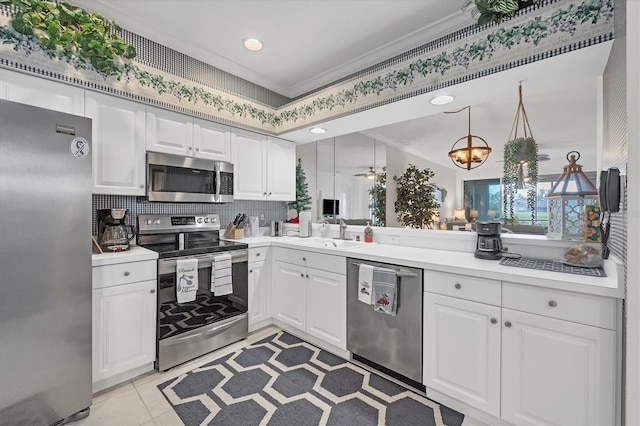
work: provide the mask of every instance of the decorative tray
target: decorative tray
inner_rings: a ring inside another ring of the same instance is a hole
[[[550,260],[527,258],[505,258],[500,259],[500,265],[540,270],[575,274],[587,276],[602,277],[606,277],[605,271],[601,268],[592,268],[569,265],[563,262]]]

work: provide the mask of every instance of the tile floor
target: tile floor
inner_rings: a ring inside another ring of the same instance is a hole
[[[89,417],[70,424],[70,426],[178,426],[184,425],[157,387],[159,384],[192,370],[197,367],[228,353],[235,351],[244,346],[249,342],[258,340],[269,335],[279,329],[268,327],[251,334],[246,340],[228,346],[181,365],[163,373],[151,372],[94,395]]]
[[[98,393],[94,395],[90,415],[83,420],[68,424],[72,426],[183,426],[182,422],[157,387],[158,385],[228,353],[238,350],[249,343],[258,340],[280,330],[274,327],[267,327],[253,333],[246,339],[223,348],[181,365],[163,373],[153,372],[140,376],[114,387]],[[473,426],[479,424],[466,416],[463,426]]]

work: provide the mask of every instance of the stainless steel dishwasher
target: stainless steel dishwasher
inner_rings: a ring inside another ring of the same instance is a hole
[[[352,258],[347,258],[347,348],[351,353],[353,359],[398,379],[414,387],[424,390],[422,383],[423,299],[423,269],[413,268]],[[397,278],[397,307],[396,316],[374,311],[373,306],[358,301],[358,285],[359,267],[361,263],[395,270]]]

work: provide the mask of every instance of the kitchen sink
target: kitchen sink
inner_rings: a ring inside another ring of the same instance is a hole
[[[312,237],[310,238],[301,238],[297,240],[288,242],[306,246],[323,247],[336,248],[340,249],[344,249],[363,246],[363,245],[368,244],[361,241],[350,240],[346,240],[327,238]]]

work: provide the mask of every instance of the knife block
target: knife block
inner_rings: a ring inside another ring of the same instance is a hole
[[[235,239],[240,239],[244,237],[244,232],[243,228],[238,228],[232,223],[230,223],[227,227],[224,233],[224,237],[226,238]]]

